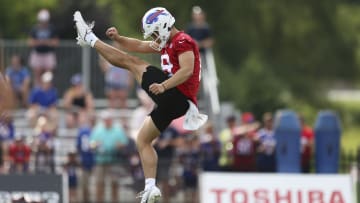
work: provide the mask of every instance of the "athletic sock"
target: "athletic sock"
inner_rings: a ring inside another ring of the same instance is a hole
[[[85,35],[85,41],[89,43],[91,47],[94,47],[95,43],[98,39],[98,37],[92,32],[91,32]]]
[[[155,186],[156,181],[155,178],[146,178],[145,181],[145,190],[144,188],[145,192],[147,189],[153,188],[151,187]]]

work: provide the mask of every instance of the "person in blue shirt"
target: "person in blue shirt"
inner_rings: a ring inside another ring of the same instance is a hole
[[[46,72],[42,75],[41,80],[41,86],[39,87],[34,87],[31,92],[29,97],[29,101],[30,107],[28,111],[28,116],[30,120],[31,124],[34,124],[38,116],[44,114],[48,116],[51,121],[52,122],[56,124],[57,124],[57,111],[58,93],[56,88],[52,86],[52,84],[53,74],[50,72]]]
[[[273,117],[271,113],[268,112],[263,115],[263,123],[264,127],[258,131],[258,139],[259,143],[257,149],[257,164],[256,162],[258,172],[275,172],[276,170],[276,161],[275,152],[276,142],[274,134],[273,125]]]
[[[9,117],[0,117],[0,174],[4,169],[3,167],[4,163],[4,159],[3,152],[7,149],[10,144],[14,139],[15,135],[15,131],[12,119]]]
[[[23,59],[18,55],[13,55],[11,59],[11,63],[6,69],[6,76],[7,82],[8,80],[11,85],[11,87],[15,96],[18,100],[19,105],[26,107],[27,105],[28,96],[30,85],[30,74],[27,68],[28,67],[25,67],[23,63]]]
[[[12,118],[9,117],[5,119],[0,118],[0,142],[12,141],[14,139],[15,131]]]
[[[77,160],[77,154],[74,152],[68,152],[67,157],[67,161],[64,165],[64,171],[67,175],[68,176],[69,196],[69,201],[72,202],[77,202],[78,200],[77,190],[78,184],[78,175],[77,170],[79,166],[79,164]]]
[[[215,130],[213,124],[209,122],[205,127],[204,132],[200,137],[200,149],[201,161],[202,169],[205,171],[220,171],[219,160],[221,149],[221,144],[215,133]]]
[[[89,190],[89,181],[91,176],[92,170],[95,164],[94,152],[93,151],[91,147],[90,142],[92,127],[91,123],[90,123],[87,115],[83,114],[81,114],[80,116],[79,114],[79,119],[80,125],[78,131],[76,145],[78,154],[80,155],[80,163],[82,171],[81,184],[82,182],[81,189],[83,198],[83,202],[89,202],[90,191]]]

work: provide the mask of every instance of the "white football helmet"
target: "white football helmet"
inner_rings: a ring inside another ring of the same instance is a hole
[[[158,51],[161,51],[162,48],[164,48],[170,36],[170,31],[175,22],[175,18],[164,8],[160,7],[155,7],[146,12],[142,19],[142,26],[144,34],[144,39],[152,38],[152,41],[149,46]]]

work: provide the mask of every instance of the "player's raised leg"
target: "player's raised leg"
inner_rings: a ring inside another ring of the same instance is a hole
[[[82,46],[90,46],[96,49],[98,53],[102,55],[105,59],[115,66],[124,68],[132,72],[136,80],[141,84],[142,75],[146,67],[150,65],[150,64],[144,61],[137,57],[130,55],[125,52],[105,43],[97,38],[97,36],[93,33],[92,29],[95,24],[87,24],[84,20],[80,12],[76,11],[74,14],[74,20],[78,35],[76,39],[78,44]]]

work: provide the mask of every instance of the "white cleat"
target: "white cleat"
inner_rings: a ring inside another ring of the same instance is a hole
[[[88,34],[92,33],[92,29],[94,26],[94,22],[87,24],[84,20],[80,12],[81,11],[76,11],[74,14],[75,28],[76,26],[77,34],[77,44],[79,44],[81,46],[90,46],[91,41],[86,41],[86,39],[85,39]]]
[[[159,189],[155,186],[153,186],[153,187],[145,191],[140,192],[137,196],[136,198],[141,198],[141,202],[139,203],[157,203],[159,202],[161,197],[161,193]]]

